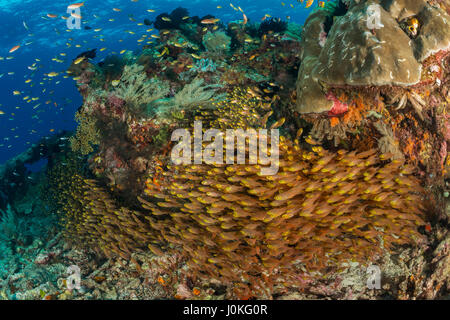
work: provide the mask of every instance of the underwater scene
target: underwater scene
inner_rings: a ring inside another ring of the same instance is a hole
[[[5,27],[0,39],[0,300],[385,300],[450,299],[450,114],[450,2],[446,0],[191,0],[88,0],[81,2],[37,0],[0,0],[0,16]]]

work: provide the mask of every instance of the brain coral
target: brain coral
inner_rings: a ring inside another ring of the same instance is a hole
[[[363,1],[351,4],[348,11],[344,16],[336,17],[327,35],[323,29],[326,19],[326,14],[319,12],[311,16],[306,22],[303,42],[304,48],[303,61],[299,71],[297,86],[297,111],[304,113],[329,111],[332,106],[332,102],[327,100],[321,89],[320,81],[330,85],[373,86],[382,86],[387,85],[410,86],[420,82],[422,71],[422,62],[431,55],[441,50],[447,50],[450,45],[450,34],[449,30],[450,18],[443,10],[434,7],[421,0],[407,1],[384,0],[386,1]],[[402,27],[404,20],[413,17],[419,20],[418,36],[412,38]],[[379,11],[381,27],[370,29],[368,25],[369,13],[374,6]],[[318,46],[324,45],[319,54]]]

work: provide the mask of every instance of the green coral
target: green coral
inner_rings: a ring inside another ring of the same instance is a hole
[[[95,118],[91,117],[84,113],[80,111],[76,113],[75,119],[79,124],[75,136],[70,138],[71,147],[74,152],[78,152],[84,155],[86,155],[93,152],[93,146],[100,144],[100,133],[96,126],[96,122]]]
[[[134,64],[125,66],[120,82],[115,91],[117,96],[126,101],[128,111],[134,114],[141,114],[146,112],[149,105],[160,99],[161,99],[169,93],[170,87],[168,83],[155,78],[149,80],[144,70],[144,66],[137,64]]]
[[[229,37],[226,33],[222,31],[219,31],[214,33],[210,32],[206,33],[203,37],[203,44],[206,49],[210,52],[217,53],[221,53],[225,51],[229,51],[230,50],[231,42],[231,37]]]
[[[157,113],[159,117],[164,118],[173,118],[171,117],[180,118],[175,115],[179,115],[181,110],[187,110],[193,107],[212,103],[212,100],[219,100],[222,96],[214,96],[221,85],[217,84],[209,85],[204,85],[204,80],[200,78],[196,78],[190,83],[184,86],[182,90],[177,93],[173,98],[162,100],[158,103]]]

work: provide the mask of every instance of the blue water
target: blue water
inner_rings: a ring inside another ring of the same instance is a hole
[[[41,0],[0,0],[0,17],[4,31],[0,35],[0,58],[0,88],[1,92],[0,109],[0,164],[27,149],[30,145],[37,142],[43,137],[57,134],[63,130],[75,130],[74,113],[83,102],[72,79],[63,77],[72,60],[80,53],[93,48],[107,48],[97,54],[96,63],[113,52],[117,53],[124,49],[131,50],[139,50],[138,38],[147,33],[148,26],[137,26],[146,18],[152,20],[160,13],[169,12],[179,6],[187,8],[191,15],[203,16],[210,13],[225,22],[242,19],[242,13],[233,9],[229,1],[219,0],[201,0],[187,1],[165,0],[140,1],[135,2],[130,0],[112,1],[87,0],[81,10],[82,17],[82,29],[67,32],[66,22],[60,16],[67,16],[67,6],[74,2]],[[231,4],[242,9],[251,21],[258,21],[266,14],[285,19],[302,24],[312,9],[304,9],[305,4],[296,1],[248,0],[233,0]],[[43,80],[49,72],[58,72],[59,76],[47,80]],[[8,50],[17,45],[22,45],[18,50],[10,54]],[[28,103],[22,99],[27,96],[36,99]],[[38,70],[33,71],[29,69],[35,62]],[[53,57],[65,61],[61,63],[52,61]],[[46,14],[55,14],[57,18],[49,18]],[[22,91],[20,95],[13,95],[15,90]],[[154,9],[155,13],[149,13],[146,9]],[[116,12],[112,8],[120,8],[121,12]],[[93,29],[85,30],[83,26],[88,26]],[[73,45],[70,48],[65,44],[69,42]],[[94,32],[98,28],[102,28],[101,32]],[[30,83],[24,83],[28,79],[32,79]],[[135,18],[135,22],[131,21],[130,17]],[[135,34],[127,33],[132,30]],[[76,43],[82,47],[75,47]],[[112,23],[109,19],[115,19]],[[65,53],[65,57],[60,54]]]

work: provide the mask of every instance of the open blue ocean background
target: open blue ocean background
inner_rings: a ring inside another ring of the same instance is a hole
[[[140,45],[137,41],[150,27],[137,25],[147,19],[153,21],[156,16],[164,12],[169,12],[180,6],[188,9],[191,15],[203,16],[211,13],[225,22],[242,19],[242,13],[233,9],[228,0],[194,0],[190,1],[170,0],[143,0],[135,1],[129,0],[111,1],[87,0],[81,8],[82,20],[82,30],[67,31],[66,21],[60,17],[67,16],[67,6],[74,2],[43,0],[1,0],[0,5],[0,18],[4,27],[0,37],[0,88],[1,92],[0,107],[0,164],[24,151],[43,137],[75,129],[74,112],[82,105],[82,100],[72,79],[63,77],[72,60],[80,53],[94,48],[98,49],[95,62],[99,62],[111,53],[118,53],[124,49],[131,50],[139,50]],[[250,0],[233,0],[231,4],[242,9],[251,21],[260,21],[265,14],[302,24],[313,8],[317,7],[317,2],[306,10],[305,4],[296,1]],[[45,75],[52,72],[60,73],[57,77],[49,78]],[[16,52],[9,53],[10,49],[17,45],[21,46]],[[57,15],[57,18],[49,18],[46,14]],[[21,91],[20,95],[14,95],[13,91]],[[156,11],[149,14],[148,9],[152,9]],[[119,13],[112,8],[120,9]],[[71,48],[66,44],[71,42]],[[93,31],[102,28],[99,32]],[[92,28],[86,30],[85,26]]]

